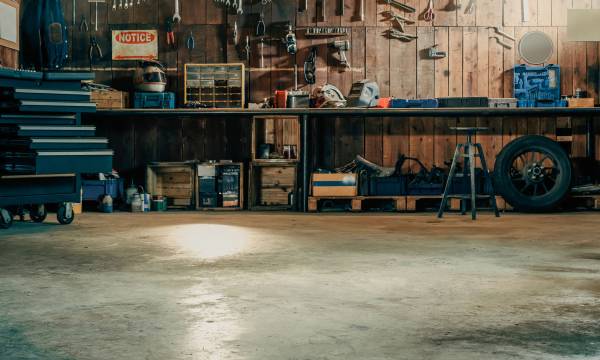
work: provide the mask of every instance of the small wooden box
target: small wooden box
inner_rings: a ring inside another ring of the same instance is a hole
[[[195,171],[195,164],[184,162],[163,162],[159,163],[152,163],[147,166],[146,177],[146,192],[154,196],[163,196],[167,198],[168,202],[168,207],[175,207],[194,208],[196,204],[195,199],[196,180]]]
[[[314,173],[312,176],[312,196],[317,197],[324,197],[328,196],[337,197],[347,196],[349,197],[358,195],[358,187],[357,174],[353,173],[335,173],[331,174],[323,173]]]
[[[127,92],[115,91],[91,91],[91,101],[96,103],[97,109],[121,109],[128,108],[129,100],[129,95]]]
[[[566,101],[568,101],[568,107],[571,108],[583,108],[594,107],[594,98],[570,98]]]

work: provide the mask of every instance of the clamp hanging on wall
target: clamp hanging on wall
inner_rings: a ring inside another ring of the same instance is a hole
[[[316,65],[317,47],[313,47],[309,55],[306,59],[304,63],[304,77],[307,84],[316,84]]]

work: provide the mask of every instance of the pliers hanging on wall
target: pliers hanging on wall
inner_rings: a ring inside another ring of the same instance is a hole
[[[261,37],[263,37],[266,33],[266,25],[264,20],[265,16],[264,15],[264,11],[261,10],[260,17],[259,15],[259,20],[257,23],[256,32],[256,36]]]
[[[82,15],[81,20],[79,26],[79,31],[82,32],[88,32],[89,30],[89,28],[85,15]]]
[[[173,19],[170,17],[166,19],[166,35],[167,45],[169,45],[173,48],[175,48],[175,37],[173,28],[174,24]]]
[[[97,41],[96,37],[93,35],[90,36],[90,41],[88,49],[88,54],[90,65],[90,69],[92,69],[93,62],[94,60],[94,54],[98,60],[102,58],[103,56],[102,50]]]
[[[188,50],[192,51],[195,47],[195,39],[193,35],[193,33],[190,29],[189,35],[187,39],[186,45],[187,45]]]

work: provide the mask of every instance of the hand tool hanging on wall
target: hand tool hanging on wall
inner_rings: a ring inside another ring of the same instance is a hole
[[[308,10],[308,0],[300,0],[299,3],[299,7],[298,11],[300,12],[304,12]]]
[[[401,9],[407,12],[411,13],[415,13],[416,11],[417,10],[413,7],[399,1],[395,0],[385,0],[388,5],[392,5]]]
[[[88,49],[88,55],[90,66],[90,71],[92,71],[95,56],[99,61],[103,56],[102,50],[98,43],[95,35],[91,35],[90,37],[90,41]]]
[[[360,21],[365,21],[365,7],[364,0],[359,0],[359,13]]]
[[[264,68],[264,38],[261,38],[260,41],[260,65],[259,63],[260,68]]]
[[[350,66],[349,61],[348,63],[346,52],[351,49],[350,48],[350,42],[347,40],[342,40],[338,41],[333,41],[329,46],[337,50],[340,63],[343,66],[349,68]]]
[[[117,10],[117,0],[113,0],[112,6],[112,10],[115,11]]]
[[[239,35],[237,21],[238,20],[234,21],[233,38],[233,42],[236,47],[239,43]]]
[[[428,57],[431,59],[439,59],[447,57],[447,52],[438,50],[438,49],[436,44],[428,49]]]
[[[313,47],[310,52],[304,63],[304,77],[307,84],[316,84],[316,65],[317,47]]]
[[[76,23],[76,0],[72,0],[72,27],[74,30]]]
[[[401,32],[405,32],[405,27],[406,23],[414,23],[414,21],[410,19],[396,13],[392,11],[385,11],[383,14],[389,18],[397,23]]]
[[[166,37],[167,45],[171,45],[171,48],[175,48],[175,38],[174,31],[173,27],[174,25],[172,17],[168,17],[166,20],[165,26],[166,32]]]
[[[521,0],[522,12],[522,22],[528,22],[529,20],[529,1],[527,0]]]
[[[288,24],[288,32],[286,36],[282,40],[286,47],[287,52],[291,55],[292,55],[296,54],[297,50],[297,40],[291,24]]]
[[[428,3],[427,7],[423,15],[423,19],[428,22],[433,22],[434,18],[435,20],[435,16],[434,9],[433,0],[429,0]]]
[[[181,22],[181,17],[179,11],[179,0],[175,0],[174,3],[174,11],[173,20],[174,24]]]
[[[403,32],[396,29],[391,29],[388,31],[388,35],[392,38],[393,38],[404,41],[411,41],[418,38],[418,36]]]
[[[321,20],[325,22],[326,21],[326,0],[321,0]]]
[[[250,45],[249,36],[246,36],[245,46],[244,51],[245,49],[246,59],[248,61],[250,61],[250,51],[251,53]]]
[[[465,10],[465,13],[468,14],[472,14],[476,6],[476,0],[469,0],[469,2]]]
[[[256,32],[256,36],[261,37],[265,36],[266,30],[266,26],[264,20],[264,11],[262,8],[259,17],[259,19],[257,23]]]
[[[82,32],[88,32],[89,30],[89,28],[85,15],[82,15],[79,27],[79,31]]]
[[[345,10],[345,1],[343,0],[338,0],[338,7],[339,5],[338,13],[340,16],[344,16]]]
[[[186,42],[187,49],[191,51],[190,52],[195,48],[195,39],[193,35],[193,33],[190,29],[189,34],[189,35]]]

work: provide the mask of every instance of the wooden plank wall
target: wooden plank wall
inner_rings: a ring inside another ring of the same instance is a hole
[[[111,62],[109,34],[112,29],[133,28],[159,28],[159,58],[168,65],[169,88],[182,96],[182,66],[189,62],[245,62],[248,67],[247,85],[251,101],[260,101],[277,89],[287,89],[293,86],[293,64],[301,68],[311,46],[318,49],[317,84],[332,83],[346,93],[353,82],[366,77],[378,81],[383,96],[410,98],[453,96],[511,97],[512,88],[512,67],[522,61],[515,49],[520,38],[528,31],[537,30],[547,33],[554,42],[555,51],[549,62],[560,64],[562,73],[561,94],[571,94],[578,88],[588,91],[598,102],[600,63],[599,43],[566,42],[566,8],[600,8],[600,0],[529,0],[530,22],[521,22],[521,0],[478,0],[473,14],[465,14],[466,0],[460,10],[455,7],[455,0],[434,0],[436,18],[432,24],[421,19],[429,0],[405,0],[418,12],[404,15],[415,20],[406,31],[420,36],[416,41],[404,42],[386,37],[386,31],[394,25],[382,14],[391,7],[383,0],[366,1],[365,22],[357,18],[359,0],[346,0],[345,16],[336,16],[336,1],[328,0],[327,19],[323,21],[317,8],[318,0],[308,0],[308,11],[297,13],[299,0],[273,0],[264,8],[259,0],[245,0],[245,12],[242,17],[227,12],[213,0],[180,0],[182,23],[176,27],[177,50],[168,48],[165,43],[164,20],[173,13],[174,0],[146,0],[128,10],[111,10],[112,1],[99,5],[97,37],[105,56],[93,66],[99,81],[127,91],[130,87],[133,62]],[[476,118],[416,118],[403,121],[369,118],[321,119],[312,125],[317,132],[317,165],[329,167],[349,162],[357,153],[386,166],[393,165],[399,153],[418,157],[427,165],[443,165],[449,158],[455,142],[462,137],[447,128],[454,125],[488,125],[491,132],[479,136],[491,158],[508,141],[521,134],[540,133],[555,136],[554,128],[569,125],[581,130],[586,121],[579,119],[488,119]],[[151,160],[206,159],[231,158],[241,161],[248,158],[248,126],[231,119],[209,119],[150,120],[146,125],[134,125],[133,121],[115,122],[102,130],[111,137],[113,146],[126,152],[116,162],[127,170],[138,167]],[[306,27],[315,26],[347,26],[351,28],[350,69],[340,68],[334,51],[327,46],[328,39],[304,37],[303,31]],[[71,68],[88,68],[87,51],[89,35],[76,30],[71,32]],[[280,42],[287,22],[292,22],[297,29],[299,51],[296,56],[289,56]],[[267,26],[264,69],[259,67],[258,40],[254,33],[257,20],[262,10]],[[251,40],[251,61],[244,60],[242,48],[232,45],[233,21],[239,22],[241,44],[248,34]],[[84,13],[93,31],[94,7],[86,1],[76,0],[77,24]],[[494,25],[517,38],[511,49],[503,47],[495,37]],[[440,50],[449,52],[447,58],[436,60],[426,58],[426,50],[436,44]],[[190,51],[185,46],[185,39],[191,30],[196,39],[196,48]],[[573,149],[576,155],[586,148],[581,132]],[[72,1],[63,1],[66,18],[71,21]],[[312,90],[304,82],[300,71],[300,87]]]
[[[598,100],[599,43],[566,42],[566,8],[600,8],[599,0],[530,0],[530,22],[521,22],[521,0],[477,0],[476,10],[469,14],[465,13],[466,2],[461,9],[455,9],[454,0],[435,0],[436,17],[433,23],[424,21],[421,16],[427,5],[428,0],[405,0],[417,9],[416,14],[403,14],[415,21],[406,31],[419,36],[416,41],[405,42],[390,38],[385,34],[394,24],[382,14],[392,8],[384,0],[366,1],[366,17],[364,23],[357,18],[359,0],[345,0],[346,7],[345,16],[337,16],[337,1],[327,1],[327,18],[324,22],[318,10],[319,0],[308,0],[308,12],[298,13],[298,1],[273,0],[266,6],[255,0],[246,0],[245,13],[241,16],[229,13],[213,0],[181,0],[182,23],[176,27],[177,49],[170,49],[165,42],[165,19],[173,13],[174,0],[146,0],[128,10],[112,10],[112,1],[99,4],[98,32],[94,32],[95,7],[86,1],[75,2],[77,23],[84,14],[105,53],[103,59],[93,64],[100,82],[109,83],[123,90],[129,90],[132,62],[111,62],[109,36],[111,29],[134,28],[151,28],[159,30],[159,57],[169,68],[170,89],[181,94],[183,65],[189,62],[244,62],[250,67],[249,76],[250,101],[260,101],[276,90],[293,87],[293,65],[298,63],[300,70],[311,46],[318,48],[318,84],[328,82],[337,86],[346,94],[354,80],[366,77],[377,80],[384,96],[391,95],[406,98],[442,96],[476,96],[509,97],[512,90],[512,66],[522,62],[515,50],[517,42],[527,31],[538,30],[547,33],[553,40],[556,50],[549,62],[560,64],[562,72],[562,94],[572,94],[576,88],[586,90]],[[303,30],[308,26],[351,26],[351,50],[348,55],[352,69],[340,68],[335,52],[326,45],[333,39],[305,38]],[[79,32],[77,26],[71,32],[71,67],[89,68],[87,56],[89,34]],[[288,55],[280,40],[289,21],[297,28],[299,50],[296,56]],[[259,67],[259,40],[255,35],[255,26],[261,10],[264,14],[267,30],[264,68]],[[251,61],[244,60],[243,45],[237,47],[232,44],[233,21],[239,22],[241,43],[247,34],[251,40]],[[495,26],[518,38],[512,49],[505,48],[498,41]],[[427,48],[437,44],[440,50],[449,52],[448,58],[433,60],[426,58]],[[190,30],[196,38],[196,49],[189,51],[184,44]],[[62,1],[65,15],[70,25],[72,18],[72,1]],[[301,87],[305,84],[301,72],[299,78]]]

